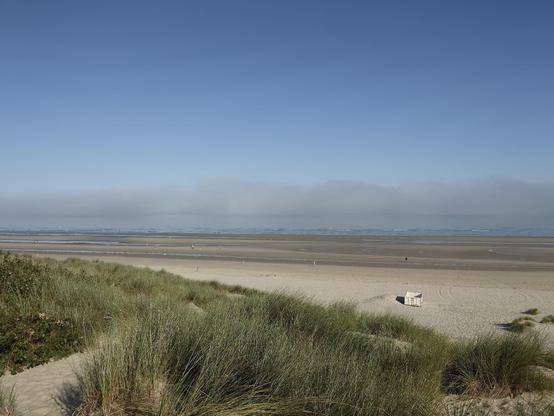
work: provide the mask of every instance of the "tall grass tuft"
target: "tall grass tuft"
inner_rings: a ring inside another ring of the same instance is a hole
[[[507,329],[512,332],[521,333],[525,331],[530,328],[534,328],[536,321],[532,318],[528,316],[524,317],[521,317],[513,320],[509,325]]]
[[[201,415],[252,415],[256,414],[289,415],[313,414],[326,415],[431,415],[435,413],[436,402],[440,396],[440,369],[420,345],[405,349],[394,348],[389,339],[348,337],[349,330],[363,330],[369,318],[341,305],[326,308],[277,294],[250,296],[240,302],[219,302],[210,306],[205,315],[190,316],[161,313],[119,334],[118,338],[100,348],[87,364],[80,379],[84,400],[83,415],[95,408],[110,412],[139,408],[162,414]],[[145,379],[143,368],[147,368],[152,377]],[[130,368],[130,363],[148,363]],[[155,385],[162,386],[161,391],[154,389]],[[166,397],[157,401],[152,397]]]
[[[14,393],[13,388],[8,392],[0,385],[0,416],[16,416],[15,405],[15,397]]]
[[[541,312],[537,309],[539,308],[531,308],[523,312],[524,314],[531,315],[537,315]]]
[[[547,315],[546,317],[545,315],[541,321],[541,323],[552,324],[554,323],[554,315]]]
[[[546,350],[542,341],[538,336],[525,336],[517,335],[495,336],[488,335],[467,343],[458,345],[454,350],[452,360],[445,370],[444,379],[447,390],[452,393],[475,395],[483,394],[496,395],[503,395],[516,393],[526,390],[536,390],[552,388],[552,380],[548,379],[541,371],[537,371],[537,367],[554,368],[554,361],[551,353]]]
[[[159,413],[166,389],[166,361],[171,343],[168,338],[171,332],[168,326],[172,315],[161,318],[156,312],[152,311],[139,321],[132,321],[118,328],[117,333],[108,333],[98,342],[98,348],[91,351],[84,361],[79,379],[82,402],[80,409],[81,414],[92,414],[96,409],[107,415],[120,413],[124,414],[138,412],[142,414]]]

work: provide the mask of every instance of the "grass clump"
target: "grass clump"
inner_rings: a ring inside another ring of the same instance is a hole
[[[160,406],[162,394],[166,394],[166,378],[168,350],[171,344],[169,337],[172,333],[168,326],[174,316],[169,310],[165,320],[151,313],[140,321],[134,320],[119,328],[116,333],[109,333],[99,341],[98,348],[92,351],[83,365],[79,378],[80,392],[84,399],[79,410],[79,414],[88,415],[100,410],[102,414],[126,414],[139,411],[148,414]]]
[[[530,328],[534,327],[536,322],[533,318],[529,317],[521,317],[514,320],[509,324],[508,329],[509,330],[513,332],[521,333]]]
[[[204,316],[185,316],[166,311],[151,316],[98,351],[88,364],[81,380],[85,414],[92,409],[108,409],[121,411],[137,406],[154,413],[172,415],[246,415],[253,414],[290,415],[312,414],[325,415],[435,415],[435,404],[440,396],[440,361],[422,346],[404,350],[393,348],[386,339],[348,337],[348,330],[362,328],[371,318],[348,308],[334,306],[327,308],[278,294],[274,295],[252,295],[240,302],[224,302],[213,304]],[[131,397],[128,392],[141,392],[138,397]],[[166,399],[151,400],[153,396]]]
[[[538,336],[522,336],[513,334],[505,336],[484,336],[468,343],[459,345],[454,350],[452,360],[445,370],[445,385],[448,392],[457,394],[480,395],[500,395],[515,394],[525,390],[540,390],[553,388],[552,380],[548,379],[542,371],[537,371],[537,367],[554,368],[554,357],[551,352],[546,350],[542,341]]]
[[[15,396],[13,391],[13,387],[8,393],[0,384],[0,416],[16,416],[15,405]]]
[[[63,357],[93,344],[98,335],[118,326],[128,320],[142,315],[154,304],[171,303],[176,310],[191,302],[204,306],[217,299],[225,298],[225,285],[215,288],[206,283],[188,281],[163,271],[157,272],[150,270],[99,262],[89,262],[73,259],[60,262],[0,252],[0,372],[7,370],[14,372],[44,363],[53,358]]]
[[[542,318],[541,323],[549,324],[553,324],[554,322],[554,315],[548,315]]]
[[[532,315],[534,316],[539,314],[540,312],[538,308],[532,308],[523,312],[523,313],[528,315]]]

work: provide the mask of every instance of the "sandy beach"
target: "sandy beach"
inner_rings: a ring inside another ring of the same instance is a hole
[[[0,236],[0,249],[63,260],[72,257],[164,270],[189,279],[239,285],[264,291],[278,291],[302,296],[319,303],[352,302],[362,311],[379,314],[388,313],[400,315],[455,339],[467,339],[483,334],[504,332],[508,324],[528,309],[536,308],[541,312],[533,318],[540,321],[543,316],[554,314],[554,238],[514,238],[452,237],[430,238],[327,236],[283,236],[143,235],[7,234]],[[63,360],[51,362],[15,375],[5,375],[1,381],[8,388],[14,388],[18,409],[32,415],[40,416],[65,414],[63,408],[73,405],[76,381],[74,371],[81,358],[78,354]],[[419,308],[403,305],[402,298],[406,291],[419,291],[423,293],[423,306]],[[532,330],[541,334],[549,347],[554,347],[554,325],[538,323]]]
[[[507,324],[529,308],[538,308],[540,312],[536,319],[554,312],[554,238],[470,237],[411,238],[406,237],[268,236],[100,236],[34,235],[30,236],[0,236],[0,248],[56,258],[79,257],[166,270],[190,279],[211,280],[268,291],[282,291],[301,294],[323,303],[342,301],[353,302],[363,311],[379,313],[388,312],[403,315],[452,337],[465,338],[492,331],[502,332]],[[422,308],[406,307],[397,298],[409,290],[423,292],[424,304]],[[535,330],[543,334],[550,345],[554,345],[554,325],[538,324]]]

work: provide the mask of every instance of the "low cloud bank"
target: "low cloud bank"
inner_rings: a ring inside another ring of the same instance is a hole
[[[205,227],[288,227],[303,228],[326,227],[516,227],[554,228],[554,183],[533,183],[510,180],[491,179],[480,181],[452,183],[408,183],[397,186],[388,186],[362,182],[332,181],[312,186],[296,186],[239,182],[209,183],[190,188],[120,189],[67,194],[31,194],[12,196],[0,196],[0,227],[17,227],[60,226],[65,227],[178,227],[182,228]]]

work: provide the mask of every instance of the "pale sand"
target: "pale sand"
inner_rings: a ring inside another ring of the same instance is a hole
[[[367,267],[305,265],[299,264],[188,260],[165,258],[149,258],[114,256],[98,257],[84,257],[86,259],[98,258],[104,261],[165,270],[195,280],[215,280],[228,284],[236,284],[265,291],[280,291],[305,295],[317,302],[328,303],[339,301],[353,302],[363,311],[380,313],[389,312],[412,318],[416,322],[455,338],[468,338],[487,332],[503,332],[502,325],[520,316],[522,311],[537,307],[541,312],[536,319],[548,314],[554,314],[554,273],[549,271],[517,271],[435,270]],[[419,308],[406,306],[396,300],[396,296],[403,296],[407,290],[423,292],[424,298],[423,307]],[[554,325],[538,324],[535,330],[545,335],[548,344],[554,347]],[[68,256],[60,255],[49,257],[63,258]]]
[[[69,357],[29,369],[15,375],[7,374],[0,378],[1,386],[8,392],[13,388],[16,398],[16,409],[21,415],[30,416],[55,416],[71,414],[72,407],[78,402],[76,371],[83,354],[75,354]]]

